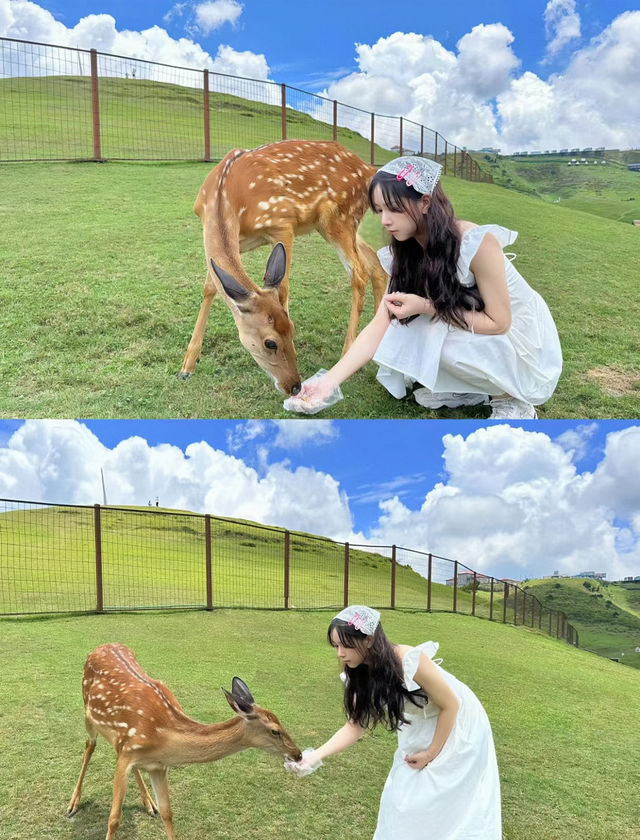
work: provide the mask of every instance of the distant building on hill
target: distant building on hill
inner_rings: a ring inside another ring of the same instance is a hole
[[[628,164],[628,169],[632,171],[640,171],[640,163],[630,163],[632,164]]]
[[[575,578],[587,578],[601,580],[606,580],[606,573],[604,572],[597,573],[594,571],[586,571],[573,576]]]

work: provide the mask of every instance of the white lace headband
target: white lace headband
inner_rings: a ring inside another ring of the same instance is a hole
[[[344,621],[366,635],[373,635],[380,621],[380,612],[366,606],[358,605],[349,606],[344,609],[333,618]]]
[[[404,156],[393,159],[377,171],[395,175],[398,180],[403,180],[421,194],[432,194],[438,182],[443,166],[427,158],[412,156]]]

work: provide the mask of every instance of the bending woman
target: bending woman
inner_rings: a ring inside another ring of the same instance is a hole
[[[392,644],[381,629],[379,612],[367,607],[351,606],[340,612],[329,625],[328,637],[344,667],[344,703],[347,719],[345,725],[321,747],[304,757],[298,767],[304,771],[355,743],[367,729],[383,723],[398,735],[398,747],[382,794],[374,840],[480,840],[501,840],[501,808],[498,770],[490,724],[481,703],[467,686],[431,660],[438,648],[437,643],[427,642],[416,647]]]
[[[427,408],[454,407],[491,401],[492,418],[536,418],[535,407],[551,398],[561,372],[562,358],[557,330],[545,301],[527,283],[501,250],[514,242],[518,234],[497,225],[478,225],[455,218],[453,209],[439,182],[442,166],[425,158],[402,156],[381,167],[372,180],[369,191],[370,205],[392,237],[391,245],[377,252],[381,263],[390,277],[388,291],[375,315],[340,361],[321,378],[307,384],[291,406],[294,410],[315,412],[338,385],[372,359],[379,364],[378,380],[395,398],[402,398],[415,383],[422,386],[413,391],[416,401]]]

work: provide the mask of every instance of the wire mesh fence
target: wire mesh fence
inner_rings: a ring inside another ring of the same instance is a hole
[[[401,117],[381,115],[269,80],[256,80],[82,49],[0,38],[0,162],[47,160],[220,160],[233,147],[251,148],[284,139],[336,140],[372,164],[381,165],[397,154],[416,153],[441,161],[449,174],[475,181],[492,181],[467,152],[445,141],[437,131]]]
[[[501,580],[478,572],[457,561],[398,546],[342,543],[312,535],[208,515],[144,508],[60,505],[0,498],[0,615],[185,608],[323,609],[361,602],[380,608],[454,612],[527,627],[578,645],[578,634],[563,612],[549,609],[513,581]]]

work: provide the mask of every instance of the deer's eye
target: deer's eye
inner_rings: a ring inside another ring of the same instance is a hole
[[[277,343],[271,339],[267,339],[264,343],[265,347],[270,350],[277,350]]]
[[[274,737],[281,737],[281,732],[278,730],[272,730],[271,733]]]

